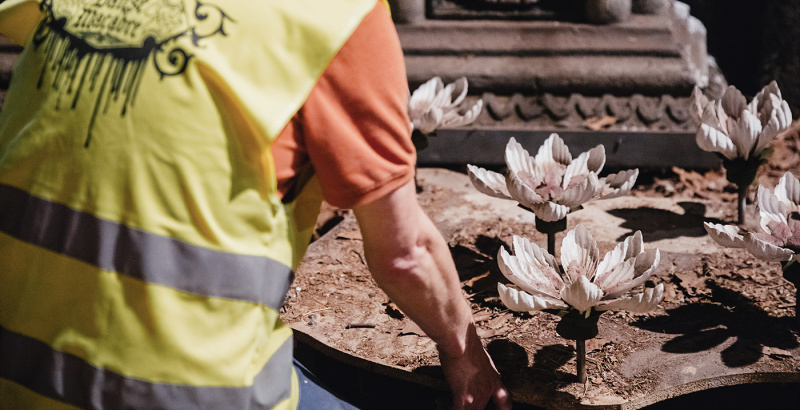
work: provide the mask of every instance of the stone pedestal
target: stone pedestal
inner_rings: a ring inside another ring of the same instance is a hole
[[[392,12],[393,20],[397,23],[410,24],[419,23],[425,20],[425,8],[426,10],[425,0],[388,0]]]
[[[668,10],[673,0],[632,0],[632,12],[640,14],[660,14]]]
[[[436,2],[408,1],[428,10],[425,18],[397,14],[397,29],[404,50],[410,87],[414,89],[432,77],[440,76],[447,82],[466,75],[471,99],[483,98],[487,107],[473,126],[446,135],[457,139],[439,142],[445,147],[461,143],[467,133],[481,132],[485,138],[492,138],[496,131],[542,142],[550,132],[586,133],[601,130],[612,134],[605,143],[608,151],[612,151],[620,133],[656,133],[662,137],[675,140],[679,144],[666,144],[699,160],[682,161],[685,167],[717,167],[715,156],[699,154],[693,136],[696,129],[689,116],[689,98],[694,87],[699,86],[713,97],[720,95],[726,84],[706,52],[706,34],[704,26],[689,14],[689,7],[680,2],[652,1],[625,2],[653,14],[632,13],[627,20],[613,24],[592,24],[564,11],[518,7],[506,11],[495,9],[477,10],[458,6],[464,2],[440,1]],[[440,165],[445,154],[433,147],[420,153],[420,163]],[[652,166],[653,159],[629,154],[631,161],[620,166]],[[550,13],[564,20],[544,19]],[[496,142],[503,147],[507,139]],[[503,163],[499,154],[497,164]]]
[[[590,22],[604,24],[625,21],[630,17],[632,4],[630,0],[586,0],[586,17]]]

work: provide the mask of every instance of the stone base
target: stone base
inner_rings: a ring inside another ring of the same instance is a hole
[[[600,144],[605,146],[607,160],[605,169],[617,169],[636,168],[654,170],[668,170],[675,166],[686,169],[717,169],[721,164],[717,156],[699,149],[695,143],[695,132],[627,132],[554,130],[565,141],[574,157]],[[429,139],[429,146],[418,153],[418,164],[427,167],[434,166],[459,167],[467,163],[487,167],[505,167],[504,150],[509,139],[513,137],[525,147],[533,156],[552,131],[480,129],[469,130],[440,130],[437,136]]]
[[[690,95],[696,85],[712,98],[720,98],[727,84],[713,59],[706,54],[706,34],[704,26],[689,14],[689,7],[677,1],[659,15],[634,14],[626,21],[618,24],[600,25],[569,21],[517,20],[453,20],[416,18],[413,22],[397,23],[397,29],[405,55],[409,84],[413,89],[436,75],[448,82],[465,75],[469,82],[469,100],[483,99],[486,107],[474,124],[467,129],[441,130],[428,148],[419,153],[419,163],[428,166],[447,166],[466,163],[502,166],[504,147],[509,137],[513,136],[531,146],[537,146],[552,132],[558,132],[575,151],[583,151],[601,143],[605,145],[611,167],[669,168],[673,166],[699,169],[720,167],[717,157],[702,151],[695,144],[696,125],[690,119]]]
[[[406,58],[409,83],[413,88],[435,76],[451,79],[466,75],[472,92],[521,93],[528,95],[544,93],[598,95],[609,93],[622,96],[634,94],[688,96],[695,85],[705,88],[708,82],[705,28],[689,14],[688,6],[677,4],[670,13],[663,15],[634,15],[626,22],[609,25],[598,25],[557,21],[422,20],[412,24],[398,24],[397,28]]]

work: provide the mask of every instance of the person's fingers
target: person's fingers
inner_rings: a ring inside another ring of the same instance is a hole
[[[492,402],[497,410],[510,410],[512,406],[512,401],[508,392],[505,387],[499,387],[494,393],[492,398]]]

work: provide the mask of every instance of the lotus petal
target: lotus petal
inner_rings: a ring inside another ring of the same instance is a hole
[[[576,208],[593,198],[600,189],[601,185],[596,175],[591,171],[581,183],[566,190],[556,199],[556,202],[572,209]]]
[[[710,152],[718,152],[730,160],[737,158],[737,149],[730,137],[721,131],[705,123],[700,126],[696,135],[696,142],[701,149]]]
[[[535,174],[531,181],[530,185],[543,190],[543,196],[551,197],[553,198],[558,197],[563,190],[562,185],[567,166],[559,163],[549,158],[545,159],[535,164]]]
[[[769,84],[762,88],[758,94],[756,95],[748,106],[748,109],[752,112],[757,113],[761,112],[765,104],[765,100],[769,99],[769,95],[773,95],[779,98],[777,99],[782,99],[781,92],[776,81],[774,80],[769,83]]]
[[[471,181],[478,191],[487,195],[504,199],[513,199],[510,194],[509,194],[504,176],[498,173],[491,171],[469,164],[467,166],[469,176]]]
[[[726,225],[704,222],[705,229],[711,238],[720,245],[724,247],[735,248],[744,248],[745,246],[743,237],[740,233],[740,227],[733,225]]]
[[[795,255],[795,253],[789,249],[772,244],[764,240],[765,238],[758,238],[754,233],[747,233],[744,237],[745,248],[758,259],[774,262],[785,262],[791,260]]]
[[[631,286],[623,291],[619,291],[620,285],[631,282],[634,278],[635,268],[635,259],[630,259],[612,267],[601,276],[596,277],[593,283],[602,288],[606,294],[605,298],[616,298],[618,295],[609,292],[613,292],[621,294],[634,286]]]
[[[747,108],[747,102],[744,96],[736,87],[731,85],[726,90],[721,101],[723,109],[728,116],[738,118],[743,111]]]
[[[788,213],[795,212],[800,212],[800,180],[789,172],[786,172],[781,178],[773,193],[783,205],[787,208],[785,208]]]
[[[503,285],[502,283],[498,283],[498,293],[503,304],[510,309],[516,311],[523,311],[527,312],[548,309],[563,309],[569,307],[564,303],[557,299],[553,299],[529,294],[523,291],[519,291],[513,287]]]
[[[695,86],[691,95],[691,101],[692,103],[690,113],[692,117],[694,124],[699,126],[703,121],[703,113],[706,107],[710,102],[709,98],[705,95],[699,87]]]
[[[605,254],[603,258],[598,265],[595,274],[594,278],[589,278],[595,283],[602,287],[605,280],[604,277],[606,275],[618,265],[622,263],[627,259],[626,254],[626,242],[621,242],[616,245],[615,248]]]
[[[769,94],[765,100],[763,106],[759,108],[759,111],[754,111],[764,125],[773,115],[778,119],[779,128],[783,129],[787,128],[791,125],[792,119],[792,113],[788,106],[788,102],[773,94]]]
[[[727,135],[728,133],[728,124],[731,118],[725,111],[722,106],[722,101],[721,99],[715,103],[717,104],[711,104],[710,106],[714,107],[714,110],[710,112],[713,113],[715,117],[714,122],[710,122],[707,124],[712,124],[720,130]]]
[[[451,105],[452,97],[454,90],[455,84],[451,83],[446,85],[443,89],[439,89],[432,103],[433,106],[438,107],[444,110],[450,110],[452,109]]]
[[[652,249],[638,255],[633,261],[633,273],[632,278],[628,277],[620,277],[620,280],[615,284],[610,284],[603,289],[607,294],[606,298],[611,299],[617,298],[628,291],[644,283],[651,275],[660,263],[660,253],[658,249]]]
[[[560,290],[565,285],[559,273],[559,268],[555,257],[529,240],[525,238],[514,235],[512,243],[514,254],[525,263],[534,266],[540,267],[539,270],[546,275],[552,286]]]
[[[527,292],[533,294],[539,294],[543,296],[557,297],[564,284],[557,271],[557,267],[550,264],[548,258],[543,257],[543,255],[538,258],[534,255],[512,255],[507,252],[504,247],[498,251],[498,266],[506,278],[520,287]],[[521,249],[515,249],[515,253],[519,253]]]
[[[588,151],[588,155],[587,166],[588,170],[593,172],[599,174],[602,170],[606,161],[605,147],[601,144]]]
[[[574,283],[580,277],[591,278],[596,271],[599,260],[599,251],[597,247],[597,243],[587,229],[582,224],[578,224],[573,230],[569,231],[562,241],[561,250],[561,260],[563,268],[568,278],[568,283]]]
[[[529,207],[540,220],[547,222],[554,222],[565,218],[571,209],[569,207],[552,202],[545,202],[537,204],[532,204]]]
[[[416,119],[412,121],[414,128],[424,134],[429,134],[436,130],[441,122],[443,115],[443,113],[441,109],[437,107],[432,107],[431,109]]]
[[[451,91],[450,96],[457,95],[452,101],[449,105],[454,108],[461,104],[464,100],[467,94],[468,88],[468,82],[466,78],[462,76],[453,82]]]
[[[772,113],[759,135],[754,148],[753,154],[759,157],[764,150],[782,130],[780,125],[780,121],[775,113]]]
[[[481,111],[483,106],[483,100],[479,100],[462,114],[460,114],[455,110],[448,111],[445,115],[442,122],[442,127],[457,127],[470,124],[476,120]]]
[[[536,206],[541,204],[545,201],[540,195],[535,192],[533,188],[524,183],[516,174],[510,172],[506,176],[506,184],[510,197],[526,207],[532,209]]]
[[[652,249],[646,250],[636,255],[635,260],[636,262],[634,267],[635,271],[635,277],[641,277],[639,276],[649,277],[659,265],[660,261],[660,251],[656,248]]]
[[[638,169],[630,169],[606,176],[599,181],[602,186],[601,195],[598,199],[610,199],[628,195],[632,189],[638,177],[639,171]]]
[[[641,293],[629,297],[602,302],[596,306],[595,310],[602,311],[616,309],[620,309],[630,311],[636,313],[644,313],[652,310],[656,308],[663,298],[663,293],[664,285],[660,284],[653,288],[647,288]]]
[[[632,235],[627,237],[624,241],[626,253],[625,256],[626,259],[637,257],[644,251],[644,244],[643,237],[641,231],[637,231]]]
[[[567,146],[560,137],[556,133],[552,133],[539,149],[536,155],[535,160],[537,166],[541,163],[552,161],[562,165],[569,165],[572,161],[572,157]]]
[[[568,304],[580,312],[584,312],[596,305],[603,298],[603,292],[600,288],[589,281],[586,276],[580,275],[575,282],[562,289],[561,294],[561,299]]]
[[[412,119],[420,117],[424,114],[433,106],[433,102],[439,92],[444,86],[440,77],[434,77],[423,84],[413,92],[408,101],[408,107],[409,115]]]
[[[505,154],[505,161],[511,174],[518,178],[526,178],[533,188],[538,185],[538,181],[532,181],[529,179],[534,177],[535,173],[534,159],[529,154],[527,150],[512,137],[506,145]]]
[[[763,86],[762,92],[766,93],[770,93],[782,98],[781,92],[777,83],[777,81],[773,80],[771,82],[764,87]]]
[[[757,214],[759,218],[759,224],[763,231],[772,235],[772,228],[773,224],[782,225],[788,225],[787,215],[789,214],[787,207],[778,196],[774,194],[764,187],[759,185],[757,193]]]
[[[776,105],[774,109],[774,113],[778,119],[779,129],[782,131],[790,127],[792,123],[793,115],[788,102],[784,100],[778,100],[780,101],[779,105]]]
[[[705,108],[702,114],[702,123],[714,128],[727,135],[727,116],[721,106],[721,100],[715,102],[711,102],[705,106]]]
[[[745,110],[741,114],[740,118],[736,121],[729,121],[729,137],[737,148],[738,156],[747,160],[751,152],[755,146],[762,129],[761,123],[756,116],[749,111]]]
[[[588,174],[589,172],[587,165],[589,154],[588,152],[582,153],[569,164],[564,171],[562,180],[560,185],[563,189],[567,189],[570,186],[573,179],[580,178]]]
[[[617,265],[618,265],[629,259],[634,258],[638,255],[643,252],[643,240],[641,231],[637,231],[631,236],[627,237],[624,241],[617,244],[614,249],[606,253],[601,261],[598,265],[594,281],[593,282],[603,287],[605,286],[600,283],[604,281],[603,276]]]

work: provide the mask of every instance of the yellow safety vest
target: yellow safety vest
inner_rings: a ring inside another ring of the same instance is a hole
[[[0,4],[0,32],[23,44],[0,117],[0,408],[295,408],[298,398],[297,380],[292,369],[291,330],[280,321],[278,312],[309,239],[321,198],[312,178],[298,199],[286,205],[278,198],[270,144],[300,107],[336,52],[372,8],[376,0],[8,0]]]

